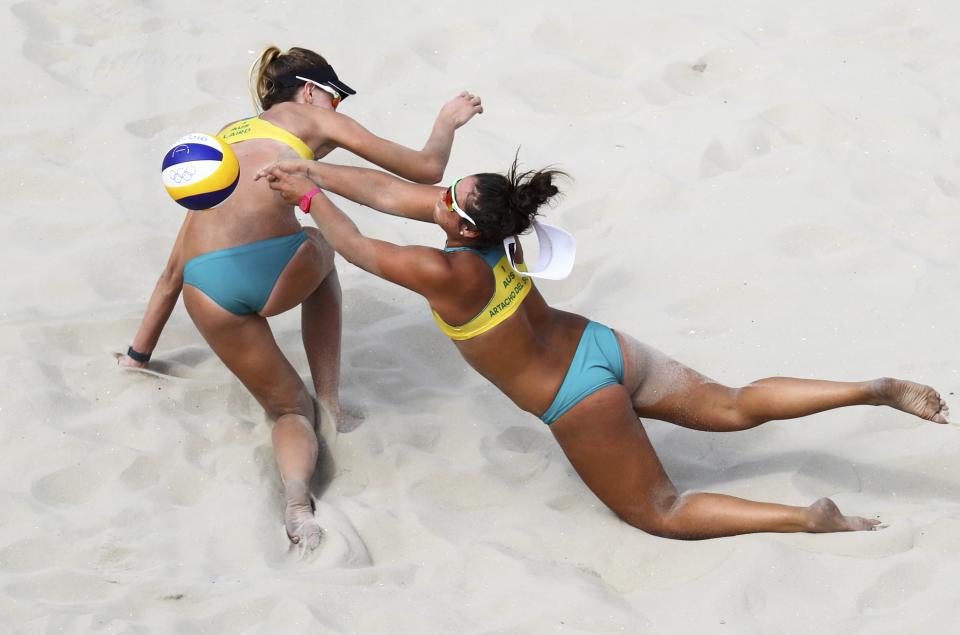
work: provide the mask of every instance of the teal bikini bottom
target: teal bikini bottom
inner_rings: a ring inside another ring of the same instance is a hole
[[[551,424],[584,399],[605,386],[622,383],[624,370],[622,351],[614,332],[606,326],[590,321],[584,331],[563,382],[552,404],[540,418],[546,424]]]
[[[268,239],[202,254],[188,261],[184,268],[184,283],[197,288],[223,308],[237,315],[259,313],[267,302],[279,277],[300,246],[307,240],[306,233],[302,231],[291,235]]]

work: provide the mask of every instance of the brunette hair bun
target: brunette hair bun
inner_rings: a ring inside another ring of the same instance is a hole
[[[466,210],[476,222],[480,235],[478,242],[482,244],[497,244],[506,237],[522,233],[529,229],[540,208],[561,192],[553,181],[559,177],[569,177],[565,172],[548,169],[520,172],[516,156],[506,175],[486,173],[476,175],[477,183],[476,187],[477,195],[472,209]]]

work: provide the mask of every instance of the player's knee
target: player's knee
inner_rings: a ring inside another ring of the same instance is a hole
[[[648,498],[638,504],[619,508],[614,510],[621,519],[630,525],[647,533],[655,536],[667,538],[680,538],[673,517],[673,511],[679,500],[678,493],[671,487],[665,487],[661,493],[650,492]]]
[[[316,414],[313,398],[305,388],[290,396],[282,395],[272,395],[265,400],[264,407],[271,420],[275,421],[284,415],[299,415],[304,417],[316,427]]]
[[[669,510],[658,511],[648,513],[630,514],[620,514],[621,519],[634,527],[651,535],[663,538],[679,540],[691,540],[690,532],[679,525]]]
[[[673,538],[669,526],[662,514],[655,513],[651,514],[620,514],[620,518],[630,525],[648,534],[660,537],[669,538]]]
[[[741,388],[724,388],[727,394],[723,404],[716,416],[716,425],[720,431],[740,431],[750,429],[765,422],[753,414],[749,405],[749,386]]]
[[[688,520],[676,511],[682,501],[682,496],[674,494],[658,501],[653,507],[642,510],[637,510],[620,515],[625,522],[651,535],[663,538],[678,540],[692,540],[697,538],[695,528],[689,527]]]
[[[748,430],[759,425],[764,422],[752,417],[740,410],[732,409],[725,412],[720,422],[722,431],[727,431],[731,432]]]

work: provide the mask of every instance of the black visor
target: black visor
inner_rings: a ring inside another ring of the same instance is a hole
[[[273,80],[278,85],[285,88],[299,85],[304,80],[297,77],[305,78],[322,85],[327,86],[339,92],[344,99],[348,96],[356,94],[356,91],[351,88],[340,80],[337,76],[333,68],[329,65],[321,65],[312,67],[299,71],[283,75]]]

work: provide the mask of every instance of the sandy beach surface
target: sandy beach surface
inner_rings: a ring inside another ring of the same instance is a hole
[[[932,424],[889,409],[852,408],[728,435],[694,432],[652,420],[645,424],[667,470],[680,487],[800,505],[830,495],[846,512],[883,519],[883,531],[822,536],[762,534],[692,543],[652,537],[619,521],[580,481],[543,423],[520,411],[468,367],[435,326],[422,300],[340,261],[344,298],[343,397],[366,418],[353,432],[336,434],[327,427],[319,516],[327,534],[321,549],[306,558],[288,547],[281,521],[281,490],[262,409],[211,352],[179,304],[160,341],[153,373],[119,370],[112,353],[127,349],[183,216],[160,185],[160,157],[175,139],[253,113],[244,78],[255,53],[269,43],[320,50],[358,93],[340,108],[381,136],[419,148],[441,104],[464,88],[482,95],[486,111],[459,131],[445,181],[473,172],[506,170],[516,151],[527,168],[554,164],[573,175],[564,199],[546,218],[576,234],[579,253],[571,278],[538,284],[549,301],[632,334],[724,383],[739,385],[771,374],[849,380],[898,375],[935,386],[960,415],[960,66],[960,5],[946,1],[554,2],[235,2],[24,1],[3,3],[0,52],[5,61],[0,182],[0,633],[669,633],[947,633],[960,623],[955,580],[960,567],[960,434],[955,426]],[[393,241],[441,245],[436,228],[386,217],[341,201],[365,232]],[[305,379],[309,376],[295,310],[270,321],[284,350]],[[339,150],[329,160],[363,166],[363,161]]]

